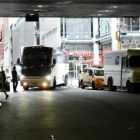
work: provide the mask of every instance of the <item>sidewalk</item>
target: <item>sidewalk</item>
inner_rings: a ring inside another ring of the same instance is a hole
[[[68,86],[78,87],[78,79],[70,78],[68,80]]]

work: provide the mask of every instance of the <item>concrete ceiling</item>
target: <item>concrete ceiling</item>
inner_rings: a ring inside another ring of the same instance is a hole
[[[136,16],[140,16],[140,2],[137,1],[139,0],[0,0],[0,17],[24,17],[26,13],[38,13],[40,17],[125,17]]]

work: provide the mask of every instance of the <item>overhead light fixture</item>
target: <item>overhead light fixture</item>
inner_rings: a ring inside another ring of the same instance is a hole
[[[25,16],[27,22],[35,22],[39,21],[39,17],[38,13],[27,13]]]
[[[64,5],[71,4],[73,2],[70,0],[66,0],[68,1],[58,1],[57,4]]]
[[[119,7],[116,5],[115,5],[111,7],[114,8],[114,9]]]
[[[104,15],[100,13],[98,14],[97,15],[97,16],[101,16]]]
[[[29,14],[30,16],[34,16],[34,14],[32,13]]]
[[[39,5],[36,7],[41,8],[43,7],[43,5]]]
[[[97,12],[102,13],[107,13],[112,11],[110,10],[106,9],[108,10],[100,10]]]
[[[110,10],[104,10],[104,12],[110,12]]]
[[[32,10],[35,12],[36,12],[40,11],[37,9]]]
[[[135,23],[137,21],[134,20],[131,22]]]

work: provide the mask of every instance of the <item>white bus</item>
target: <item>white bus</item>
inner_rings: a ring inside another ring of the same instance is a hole
[[[34,46],[24,47],[22,54],[20,63],[21,67],[21,75],[20,80],[24,90],[27,90],[32,87],[39,87],[45,89],[51,88],[55,89],[57,85],[67,85],[68,76],[69,68],[68,60],[65,56],[64,52],[60,49],[56,49],[49,47],[43,46],[39,45],[41,46]]]

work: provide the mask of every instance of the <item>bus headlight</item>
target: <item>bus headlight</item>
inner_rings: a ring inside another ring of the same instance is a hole
[[[27,86],[27,82],[23,82],[23,86]]]
[[[45,82],[43,82],[42,85],[43,87],[47,87],[47,83]]]
[[[51,80],[51,76],[49,75],[47,75],[46,78],[47,80]]]

